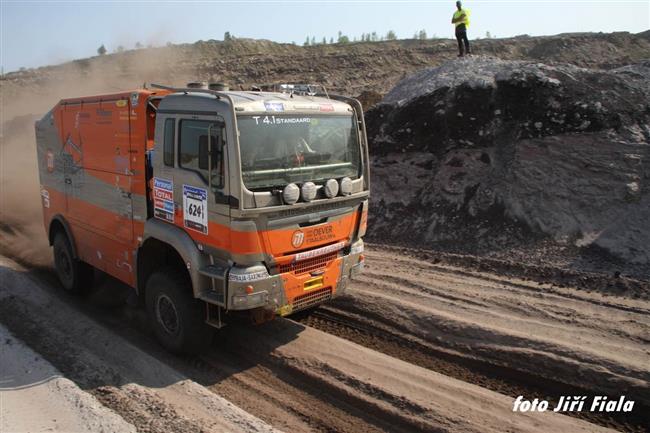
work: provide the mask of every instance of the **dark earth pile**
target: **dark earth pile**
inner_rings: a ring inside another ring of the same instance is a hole
[[[372,185],[371,239],[449,251],[511,255],[520,250],[539,257],[558,254],[566,260],[579,262],[586,257],[599,257],[612,263],[629,265],[647,277],[650,273],[650,108],[650,60],[608,71],[482,57],[448,62],[439,67],[426,69],[402,80],[366,115],[373,163]]]

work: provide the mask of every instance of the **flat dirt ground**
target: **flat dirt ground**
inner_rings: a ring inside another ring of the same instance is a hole
[[[535,282],[424,260],[406,250],[372,245],[367,249],[367,270],[343,298],[309,313],[256,326],[233,324],[220,331],[209,353],[200,357],[177,357],[162,351],[149,331],[143,310],[123,304],[126,288],[105,275],[96,276],[96,289],[83,299],[63,294],[50,269],[25,267],[7,258],[0,259],[0,321],[14,339],[25,342],[68,380],[129,427],[142,432],[246,431],[327,432],[550,432],[644,431],[650,423],[649,368],[650,300]],[[519,395],[557,400],[560,395],[624,395],[636,401],[632,414],[598,414],[512,413],[513,398]],[[0,386],[0,398],[8,401],[17,391],[14,386]],[[3,357],[14,356],[14,349],[2,340]],[[3,406],[3,422],[10,426],[12,414]]]

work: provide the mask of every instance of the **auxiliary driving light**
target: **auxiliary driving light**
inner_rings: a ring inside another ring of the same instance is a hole
[[[316,190],[316,185],[312,182],[306,182],[302,185],[301,190],[301,197],[303,201],[309,202],[313,200],[316,196],[317,188]]]
[[[300,190],[296,184],[290,182],[284,189],[282,193],[283,199],[286,204],[294,204],[297,202],[300,195]]]
[[[340,180],[340,191],[341,195],[350,195],[352,192],[352,181],[349,177],[345,177]]]
[[[331,198],[337,196],[337,195],[339,191],[339,186],[338,182],[334,179],[330,179],[325,182],[324,188],[324,192],[327,198]]]

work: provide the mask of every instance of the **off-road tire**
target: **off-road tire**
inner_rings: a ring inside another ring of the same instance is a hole
[[[60,282],[64,289],[70,293],[79,294],[87,292],[92,286],[93,282],[94,270],[92,266],[84,262],[74,258],[70,241],[65,233],[59,232],[54,236],[53,246],[53,250],[55,269]]]
[[[208,350],[213,336],[213,329],[205,323],[206,308],[204,303],[192,297],[191,284],[187,276],[180,272],[163,270],[154,272],[148,279],[146,285],[146,306],[151,326],[159,342],[168,350],[174,353],[199,354]]]

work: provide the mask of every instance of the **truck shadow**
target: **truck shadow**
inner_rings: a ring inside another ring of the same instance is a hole
[[[108,275],[97,273],[95,287],[86,297],[75,297],[64,292],[52,270],[44,268],[22,272],[0,265],[0,321],[14,337],[22,341],[52,364],[56,369],[83,389],[91,391],[104,387],[119,387],[130,383],[155,388],[163,388],[190,379],[209,388],[219,388],[220,383],[227,381],[234,375],[253,369],[266,369],[290,379],[290,374],[283,372],[281,360],[273,353],[275,349],[296,339],[305,327],[290,320],[278,319],[262,325],[235,323],[217,331],[213,342],[204,355],[196,356],[173,355],[159,345],[148,325],[145,309],[126,304],[129,288]],[[22,374],[21,377],[2,378],[0,390],[18,389],[37,385],[57,376],[37,377]],[[4,354],[11,354],[11,345],[2,340]]]

